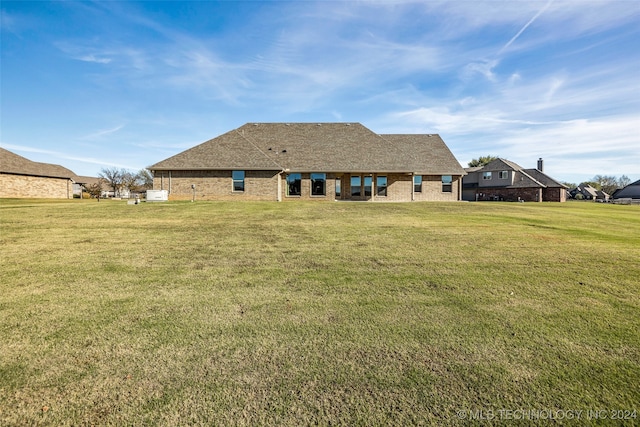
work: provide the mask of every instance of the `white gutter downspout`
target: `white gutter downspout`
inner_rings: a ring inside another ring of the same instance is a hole
[[[283,175],[284,171],[282,171],[277,174],[277,201],[280,202],[282,201],[282,173]]]
[[[168,184],[168,194],[171,194],[171,170],[169,170],[168,179],[169,183]]]

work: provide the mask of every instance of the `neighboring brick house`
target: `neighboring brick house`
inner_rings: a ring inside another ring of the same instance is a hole
[[[543,162],[540,158],[536,169],[525,169],[513,162],[498,157],[483,167],[470,168],[466,169],[467,174],[463,179],[463,200],[472,201],[531,201],[540,202],[545,201],[562,202],[566,201],[568,187],[543,173]]]
[[[464,170],[438,135],[379,135],[358,123],[249,123],[149,167],[154,175],[154,190],[168,190],[170,200],[188,199],[209,200],[344,200],[389,201],[460,201]]]
[[[61,166],[47,163],[34,162],[0,147],[0,198],[56,198],[69,199],[73,197],[73,186],[75,174],[71,171]]]

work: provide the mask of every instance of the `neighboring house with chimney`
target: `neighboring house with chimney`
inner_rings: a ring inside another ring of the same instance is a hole
[[[171,200],[270,200],[274,201],[315,200],[389,201],[456,201],[461,199],[462,178],[465,172],[441,138],[435,134],[377,134],[358,123],[249,123],[148,167],[154,174],[154,190],[167,190]]]
[[[75,175],[72,171],[59,165],[35,162],[0,147],[0,198],[52,198],[71,199],[73,195],[73,187]]]
[[[463,179],[463,200],[472,201],[531,201],[540,202],[545,201],[566,202],[567,187],[543,173],[543,160],[539,158],[536,169],[525,169],[513,162],[498,157],[483,167],[468,168],[464,170],[468,173]]]
[[[609,194],[601,190],[596,189],[589,184],[583,183],[574,188],[569,190],[569,194],[573,199],[584,200],[588,200],[604,202],[608,202],[610,198]]]

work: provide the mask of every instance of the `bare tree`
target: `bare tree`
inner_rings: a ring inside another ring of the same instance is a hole
[[[145,190],[152,189],[153,187],[153,176],[150,170],[145,168],[146,169],[141,169],[138,173],[138,177],[139,184],[142,188],[141,189]]]
[[[113,189],[114,195],[117,195],[122,184],[122,170],[114,167],[115,168],[103,168],[99,174],[98,173],[99,177],[104,179],[109,185]]]
[[[87,184],[84,186],[87,192],[93,197],[98,198],[101,196],[102,190],[102,185],[100,181],[97,181],[91,184]]]
[[[122,187],[131,192],[138,190],[138,175],[128,171],[122,168],[121,172],[121,183]]]
[[[601,190],[608,194],[612,194],[618,187],[618,180],[615,176],[597,175],[591,180],[596,182]]]
[[[618,188],[623,188],[627,186],[631,183],[631,181],[629,177],[625,175],[622,175],[618,180]]]

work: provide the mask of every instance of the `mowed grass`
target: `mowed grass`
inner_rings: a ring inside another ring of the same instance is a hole
[[[459,425],[461,411],[540,410],[640,410],[640,209],[636,207],[584,203],[545,204],[467,203],[282,203],[178,202],[132,205],[125,202],[0,200],[0,425]],[[571,425],[619,423],[609,419],[587,419],[585,415]],[[527,418],[514,422],[529,426]]]

